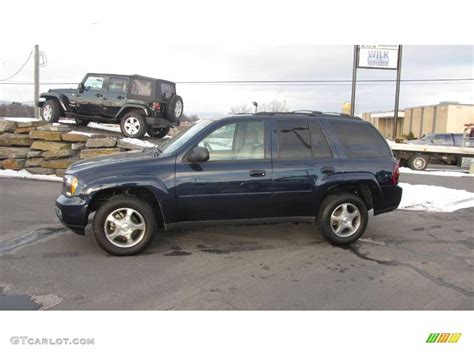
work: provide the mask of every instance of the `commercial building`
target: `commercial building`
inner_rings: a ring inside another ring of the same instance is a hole
[[[463,133],[466,124],[470,123],[474,123],[474,105],[470,104],[462,104],[455,102],[440,102],[440,104],[407,108],[400,112],[397,121],[397,137],[406,137],[412,132],[413,136],[418,138],[431,133]],[[374,113],[363,113],[363,119],[370,122],[386,137],[391,137],[394,113],[392,112],[378,112]]]

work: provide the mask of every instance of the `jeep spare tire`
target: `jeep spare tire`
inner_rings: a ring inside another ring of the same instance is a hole
[[[121,120],[120,123],[121,130],[124,136],[131,138],[142,138],[146,134],[147,128],[145,117],[141,111],[137,110],[132,110],[124,115]]]
[[[179,120],[183,113],[183,109],[184,107],[182,98],[178,95],[174,95],[170,100],[166,108],[166,118],[170,121],[175,122]]]

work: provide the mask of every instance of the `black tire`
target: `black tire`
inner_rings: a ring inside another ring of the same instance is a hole
[[[53,123],[58,121],[60,117],[61,113],[61,108],[58,101],[54,99],[49,99],[44,103],[41,112],[42,119],[50,123]]]
[[[165,112],[166,117],[169,121],[174,122],[178,121],[181,117],[183,113],[184,107],[182,98],[178,95],[174,95],[170,100],[166,107]]]
[[[124,136],[132,138],[137,138],[139,139],[144,137],[147,131],[147,126],[144,114],[138,110],[132,110],[124,115],[121,120],[120,123],[121,130]]]
[[[83,119],[75,118],[75,124],[81,126],[87,126],[89,122],[89,121]]]
[[[319,230],[330,243],[338,245],[347,245],[352,243],[361,237],[367,227],[368,221],[368,213],[367,208],[363,200],[358,196],[347,192],[346,194],[330,195],[326,197],[321,205],[318,217],[318,222]],[[354,218],[351,222],[351,227],[341,229],[340,233],[354,227],[354,222],[357,226],[357,228],[346,236],[342,236],[335,233],[333,228],[337,227],[333,223],[331,217],[334,212],[338,212],[343,204],[349,204],[348,211],[352,213],[355,211],[351,205],[357,207],[360,216]],[[355,219],[359,218],[359,222]]]
[[[419,154],[415,154],[410,157],[408,161],[408,165],[410,169],[414,170],[423,171],[427,169],[430,159],[430,157],[425,155]]]
[[[118,256],[126,256],[138,254],[144,250],[152,241],[157,230],[157,224],[154,213],[150,205],[146,202],[130,195],[118,195],[103,203],[98,209],[93,220],[93,232],[96,240],[100,247],[110,254]],[[126,238],[119,235],[113,240],[117,244],[123,244],[123,246],[114,245],[106,235],[105,230],[108,226],[106,220],[113,212],[122,209],[131,209],[137,212],[136,216],[142,218],[145,226],[143,236],[137,235],[135,240],[141,239],[137,244],[129,247],[126,244]]]
[[[151,137],[158,138],[162,138],[166,136],[169,132],[170,131],[170,127],[166,127],[156,128],[149,127],[147,130],[147,132],[150,136]]]

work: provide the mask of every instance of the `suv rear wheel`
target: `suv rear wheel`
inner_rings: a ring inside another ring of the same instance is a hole
[[[42,114],[43,120],[44,120],[50,123],[53,123],[58,121],[60,117],[61,109],[57,100],[51,99],[45,102],[42,108]]]
[[[152,209],[149,204],[133,196],[125,195],[119,195],[112,198],[100,206],[95,215],[93,221],[93,228],[94,236],[99,246],[112,255],[122,256],[137,254],[144,250],[152,241],[157,229],[157,223]]]
[[[327,240],[334,244],[341,245],[347,245],[359,239],[366,229],[368,221],[368,213],[366,205],[361,198],[354,194],[349,194],[331,195],[325,198],[321,206],[318,218],[319,229]]]
[[[149,127],[147,130],[147,132],[151,137],[158,138],[162,138],[166,136],[169,132],[170,131],[170,127],[166,127],[156,128]]]
[[[125,114],[122,118],[120,124],[121,130],[124,136],[132,138],[140,138],[144,137],[144,136],[147,131],[147,127],[145,118],[142,112],[137,110],[133,110]]]

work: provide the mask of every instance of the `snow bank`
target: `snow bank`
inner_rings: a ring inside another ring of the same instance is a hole
[[[93,128],[105,130],[113,132],[116,132],[121,133],[120,126],[117,124],[105,124],[93,122],[89,122],[88,127]]]
[[[403,167],[401,168],[400,169],[400,173],[403,174],[408,174],[429,175],[439,176],[458,177],[474,177],[474,174],[470,174],[466,172],[454,171],[445,170],[445,171],[434,170],[418,171],[412,170],[409,168]]]
[[[20,117],[1,117],[4,119],[9,121],[22,122],[29,122],[38,121],[40,120],[36,118]]]
[[[474,207],[474,193],[463,190],[459,190],[430,185],[415,185],[404,183],[399,184],[403,189],[403,193],[402,200],[399,207],[400,209],[430,212],[453,212],[460,209]]]
[[[140,139],[130,138],[122,138],[121,141],[139,146],[146,147],[155,147],[156,145],[150,142],[141,140]]]
[[[64,180],[60,177],[53,175],[48,175],[32,174],[27,171],[23,169],[23,170],[18,171],[10,170],[0,170],[0,177],[14,178],[27,179],[37,180],[52,181],[60,181]]]

